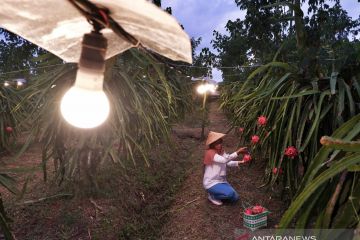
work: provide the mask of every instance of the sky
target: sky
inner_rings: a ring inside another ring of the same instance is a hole
[[[182,24],[190,37],[194,37],[196,38],[201,37],[202,41],[197,50],[200,52],[201,48],[208,47],[213,50],[210,42],[213,38],[213,31],[215,30],[221,33],[226,33],[225,26],[228,20],[236,20],[237,18],[244,19],[246,13],[244,11],[240,11],[236,5],[234,0],[162,0],[162,8],[171,7],[173,16]],[[356,0],[340,0],[343,7],[353,19],[359,17],[360,13],[360,3]],[[222,81],[221,73],[218,69],[213,69],[213,79],[217,81]],[[305,13],[307,12],[307,6],[306,4],[302,7]]]

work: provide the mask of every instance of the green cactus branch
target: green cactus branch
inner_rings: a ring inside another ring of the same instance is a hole
[[[320,141],[321,144],[327,147],[332,148],[337,150],[341,150],[353,152],[360,152],[360,141],[348,141],[340,139],[334,138],[327,136],[323,136]]]

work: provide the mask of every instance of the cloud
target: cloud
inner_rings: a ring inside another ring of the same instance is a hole
[[[212,76],[213,80],[215,80],[217,82],[222,82],[223,78],[222,79],[222,74],[221,70],[217,69],[218,68],[213,68],[212,71]]]
[[[359,11],[360,7],[360,3],[355,1],[345,1],[341,3],[342,7],[348,12],[349,16],[353,18],[353,20],[354,20],[360,17],[360,13]]]
[[[202,42],[198,50],[204,47],[212,48],[210,42],[213,38],[213,29],[223,33],[225,32],[225,25],[229,19],[233,20],[239,17],[245,16],[243,12],[239,10],[233,0],[199,0],[195,1],[191,0],[162,0],[162,7],[165,8],[169,6],[172,8],[174,17],[184,26],[186,32],[192,37],[202,37]]]
[[[227,14],[222,16],[221,20],[219,20],[217,25],[214,30],[215,30],[223,34],[227,33],[226,32],[225,27],[227,23],[229,20],[233,21],[239,18],[243,20],[245,17],[246,12],[242,10],[237,9],[227,13]]]
[[[243,19],[245,16],[245,12],[240,10],[235,4],[234,0],[195,0],[197,1],[189,0],[162,0],[162,8],[171,7],[173,11],[173,15],[184,27],[189,36],[197,38],[201,36],[202,41],[197,50],[199,53],[203,47],[207,47],[214,51],[210,43],[213,38],[213,31],[215,30],[223,34],[226,34],[225,26],[229,20],[235,20],[239,18]],[[212,72],[214,80],[218,81],[222,81],[221,71],[214,68]]]

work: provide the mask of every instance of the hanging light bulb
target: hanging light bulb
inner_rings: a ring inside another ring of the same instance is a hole
[[[79,128],[93,128],[102,124],[107,118],[110,111],[109,101],[103,90],[103,85],[105,66],[105,60],[104,60],[107,47],[107,41],[99,31],[95,31],[84,35],[82,46],[82,50],[75,82],[73,86],[66,92],[61,101],[60,109],[65,120],[72,125]]]

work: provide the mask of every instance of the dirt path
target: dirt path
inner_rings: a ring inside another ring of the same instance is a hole
[[[258,203],[266,207],[272,212],[269,216],[268,227],[273,228],[279,220],[282,212],[283,203],[280,198],[280,195],[269,191],[265,188],[255,188],[262,184],[262,179],[265,163],[259,162],[255,162],[251,167],[243,165],[239,168],[228,168],[228,180],[240,195],[240,201],[233,205],[214,206],[207,199],[207,195],[202,186],[203,169],[202,162],[202,157],[205,144],[201,143],[192,154],[193,166],[189,171],[188,176],[180,190],[177,194],[173,205],[169,211],[169,221],[163,227],[161,239],[235,239],[240,229],[243,229],[242,211],[247,204],[253,204]],[[211,102],[209,108],[210,131],[225,132],[228,130],[226,117],[218,108],[218,102]],[[231,132],[226,136],[224,145],[227,152],[235,150],[239,141],[237,137]]]

